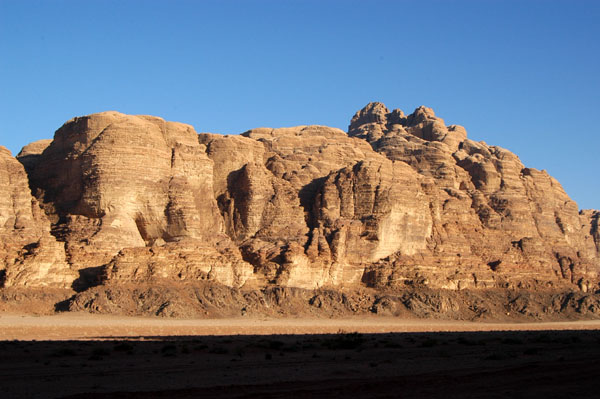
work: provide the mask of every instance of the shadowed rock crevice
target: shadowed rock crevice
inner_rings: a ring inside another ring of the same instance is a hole
[[[305,220],[306,224],[311,231],[317,227],[317,221],[315,205],[315,198],[319,190],[320,190],[326,179],[326,177],[320,177],[313,180],[301,188],[298,193],[298,196],[300,200],[300,206],[304,209]]]

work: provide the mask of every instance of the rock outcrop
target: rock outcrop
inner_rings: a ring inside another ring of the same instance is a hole
[[[5,286],[70,286],[84,296],[107,287],[216,283],[236,289],[258,290],[277,287],[338,290],[373,289],[377,291],[495,289],[579,291],[582,295],[599,291],[600,255],[599,211],[580,211],[555,179],[545,172],[525,167],[516,155],[502,148],[468,140],[464,127],[445,124],[430,108],[419,107],[410,115],[372,102],[353,116],[348,132],[322,126],[253,129],[235,137],[195,132],[191,126],[148,116],[130,116],[111,111],[72,119],[55,132],[54,139],[28,144],[14,160],[7,151],[0,152],[1,255]]]
[[[364,138],[371,143],[373,149],[392,160],[405,162],[428,181],[423,186],[429,197],[434,221],[429,250],[421,253],[426,262],[398,252],[393,259],[372,268],[371,275],[376,277],[376,284],[386,284],[386,279],[406,282],[419,274],[429,284],[442,287],[514,286],[521,287],[569,285],[577,284],[582,290],[597,289],[599,258],[594,237],[593,220],[583,224],[576,204],[568,197],[558,182],[545,172],[525,167],[515,155],[504,149],[467,139],[465,128],[456,125],[448,126],[428,108],[420,107],[411,115],[406,116],[399,110],[389,111],[381,104],[370,104],[353,117],[348,135]]]
[[[6,148],[0,146],[0,273],[4,287],[53,287],[60,288],[69,287],[78,275],[72,270],[66,260],[63,246],[50,235],[50,224],[37,202],[32,196],[29,189],[27,176],[23,167],[11,154]]]
[[[65,243],[66,254],[72,266],[87,276],[110,266],[110,272],[101,274],[108,279],[118,276],[126,280],[136,275],[181,280],[180,274],[194,276],[207,275],[226,285],[242,285],[252,272],[252,267],[242,260],[238,250],[229,243],[213,192],[213,162],[207,157],[205,147],[198,142],[197,135],[191,126],[172,122],[149,116],[128,116],[112,111],[71,120],[58,130],[51,144],[28,166],[30,170],[30,183],[52,223],[52,233],[60,241]],[[206,257],[206,261],[188,262],[182,270],[167,270],[171,265],[162,260],[188,252],[193,247],[197,257]],[[227,260],[231,270],[223,273],[216,272],[222,265],[208,265],[199,265],[213,259]],[[152,261],[146,256],[135,248],[151,248]]]

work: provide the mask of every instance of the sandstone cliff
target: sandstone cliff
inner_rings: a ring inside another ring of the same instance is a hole
[[[348,132],[321,126],[253,129],[238,136],[196,133],[191,126],[151,117],[107,112],[72,119],[56,131],[54,138],[26,146],[15,160],[7,151],[0,151],[0,237],[4,286],[69,286],[87,296],[92,288],[216,282],[237,289],[265,289],[269,287],[345,290],[375,289],[379,292],[401,292],[408,289],[513,289],[594,292],[599,290],[600,254],[599,211],[580,211],[555,179],[545,172],[525,167],[515,155],[504,149],[468,139],[464,127],[445,124],[430,108],[420,107],[408,116],[399,110],[390,111],[381,103],[371,103],[353,116]]]
[[[252,267],[242,260],[239,252],[224,232],[224,226],[213,193],[213,165],[192,127],[148,116],[127,116],[113,111],[72,119],[57,131],[53,141],[33,160],[31,150],[22,152],[18,159],[26,159],[32,190],[40,200],[52,224],[52,234],[64,244],[69,263],[86,278],[79,285],[93,284],[96,273],[108,280],[131,281],[157,279],[212,279],[231,286],[241,286],[252,273]]]
[[[70,287],[77,275],[66,262],[64,249],[50,233],[50,223],[40,208],[36,199],[32,197],[29,190],[27,176],[23,167],[10,153],[6,148],[0,146],[0,270],[3,287],[23,286],[28,287],[44,286],[59,287]]]
[[[348,135],[363,138],[370,142],[374,150],[392,160],[406,162],[419,174],[425,178],[424,190],[428,193],[434,226],[428,240],[430,250],[421,252],[426,262],[400,253],[393,259],[371,269],[377,284],[385,283],[385,279],[405,279],[407,272],[421,275],[430,282],[434,277],[441,286],[457,287],[480,286],[510,286],[527,287],[577,284],[582,290],[597,289],[600,260],[593,225],[593,215],[579,213],[577,205],[568,197],[558,182],[545,172],[525,167],[515,155],[504,149],[467,139],[465,129],[456,125],[448,126],[428,108],[420,107],[411,115],[406,116],[399,110],[389,111],[380,103],[368,105],[353,117]],[[427,272],[433,264],[436,268],[431,272]]]

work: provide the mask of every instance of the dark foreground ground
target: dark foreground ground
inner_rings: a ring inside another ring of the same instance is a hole
[[[600,393],[600,330],[582,331],[456,332],[363,334],[342,332],[328,335],[212,336],[143,337],[97,341],[0,341],[0,396],[8,398],[202,398],[207,397],[230,398],[424,398],[543,398],[598,397]]]

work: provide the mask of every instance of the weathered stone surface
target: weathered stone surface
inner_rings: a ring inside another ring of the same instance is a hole
[[[241,137],[200,134],[200,142],[207,145],[207,154],[214,161],[215,193],[229,235],[239,245],[246,259],[254,264],[257,279],[265,283],[314,288],[342,281],[331,276],[329,270],[330,258],[308,256],[305,250],[315,229],[314,198],[324,179],[332,172],[365,159],[385,159],[373,151],[365,141],[348,137],[342,130],[320,126],[300,126],[280,129],[260,128],[243,133]]]
[[[23,165],[28,172],[34,169],[38,163],[42,153],[52,142],[52,139],[43,139],[31,143],[22,148],[22,149],[16,157]]]
[[[6,148],[0,146],[0,271],[3,276],[2,280],[5,287],[17,286],[38,287],[69,287],[77,275],[66,263],[64,249],[50,234],[50,225],[36,199],[31,196],[24,168],[11,154]]]
[[[584,237],[585,243],[588,248],[590,248],[590,252],[593,253],[593,247],[595,246],[598,256],[600,256],[600,211],[594,210],[584,210],[580,212],[581,222],[582,223],[581,227],[585,233],[589,231],[589,234],[585,234]]]
[[[210,245],[204,244],[196,240],[171,242],[159,247],[149,247],[127,248],[119,252],[104,269],[103,281],[108,284],[113,282],[122,283],[155,283],[195,281],[216,281],[232,287],[241,287],[251,277],[252,269],[247,263],[242,260],[238,249],[226,241]]]
[[[312,257],[316,259],[323,258],[330,264],[328,273],[334,285],[355,284],[360,283],[366,265],[399,252],[411,255],[419,252],[426,248],[428,239],[431,235],[432,219],[427,197],[421,188],[421,177],[406,164],[382,159],[377,161],[361,161],[352,166],[330,174],[324,182],[315,199],[317,225],[313,231],[313,241],[309,247]]]
[[[40,156],[31,173],[31,184],[53,223],[53,234],[61,241],[65,241],[67,254],[73,266],[79,269],[95,269],[107,264],[121,249],[161,246],[167,243],[183,241],[197,241],[210,246],[220,240],[227,239],[213,192],[213,163],[206,155],[204,146],[199,144],[197,135],[191,126],[177,123],[167,122],[159,118],[147,116],[131,116],[113,112],[105,112],[71,120],[58,130],[53,141]],[[229,277],[221,282],[225,284],[239,284]],[[239,261],[251,272],[251,266],[243,262]],[[249,275],[242,272],[238,276]]]
[[[270,287],[259,290],[240,290],[207,283],[157,284],[137,283],[94,287],[77,295],[69,304],[70,310],[104,314],[134,315],[195,318],[212,317],[266,316],[275,317],[347,317],[371,315],[375,314],[405,318],[418,318],[495,321],[567,320],[596,318],[600,317],[600,295],[577,292],[552,292],[500,289],[477,290],[417,289],[409,288],[393,293],[384,293],[366,289],[344,291],[328,289],[308,290],[289,287]]]
[[[349,128],[349,135],[366,138],[375,150],[394,160],[406,162],[418,173],[433,180],[426,185],[434,218],[430,249],[420,254],[426,262],[396,253],[388,278],[394,281],[418,281],[435,286],[459,287],[476,286],[523,286],[577,284],[585,289],[598,283],[599,259],[593,245],[593,221],[589,219],[587,229],[582,227],[577,205],[567,196],[559,183],[545,172],[525,167],[515,155],[502,148],[472,141],[466,138],[466,131],[460,126],[447,126],[429,108],[420,107],[405,118],[400,110],[390,112],[381,104],[370,104],[355,115]],[[379,274],[387,267],[373,266],[370,275]],[[379,284],[386,284],[379,278]]]
[[[596,292],[599,288],[600,256],[599,211],[580,211],[555,179],[545,172],[525,167],[516,155],[504,149],[468,139],[465,128],[455,125],[448,126],[428,107],[419,107],[411,114],[389,110],[381,103],[370,103],[353,117],[348,132],[322,126],[252,129],[237,137],[195,132],[190,126],[147,116],[131,116],[111,111],[73,119],[58,130],[52,143],[38,142],[24,148],[18,158],[27,168],[31,190],[42,205],[50,223],[25,188],[27,183],[22,166],[18,193],[2,192],[0,209],[22,209],[29,200],[30,213],[5,213],[4,230],[15,237],[16,225],[29,223],[41,231],[2,252],[7,276],[18,281],[8,265],[19,259],[33,259],[15,269],[41,274],[37,277],[21,272],[19,281],[45,281],[50,266],[80,272],[77,288],[82,290],[99,283],[106,287],[183,283],[220,283],[233,288],[256,289],[287,287],[360,291],[365,288],[388,292],[415,290],[511,289]],[[370,304],[371,311],[390,312],[398,306],[379,298]],[[49,248],[59,258],[34,253],[37,248]],[[18,254],[20,248],[40,241],[26,253]],[[15,183],[6,178],[2,186],[14,189]],[[8,155],[6,165],[16,162]]]

